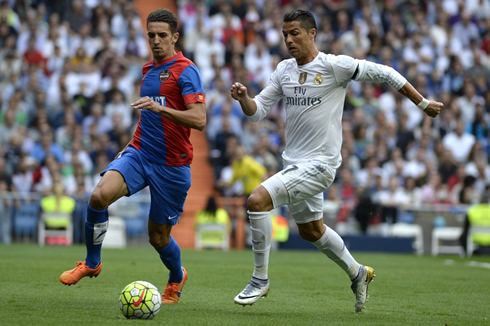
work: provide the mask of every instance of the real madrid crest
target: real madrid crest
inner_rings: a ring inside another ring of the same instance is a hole
[[[305,72],[301,72],[303,73],[300,73],[298,81],[300,84],[304,84],[307,78],[307,73]]]
[[[160,74],[159,78],[161,83],[165,82],[170,76],[171,74],[171,72],[167,70],[166,71],[162,71]]]
[[[318,85],[322,84],[323,80],[322,76],[320,75],[322,74],[316,74],[315,79],[314,77],[314,82],[317,86]]]

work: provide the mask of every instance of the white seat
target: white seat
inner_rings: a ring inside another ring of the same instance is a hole
[[[400,223],[396,223],[390,226],[390,232],[391,236],[396,237],[413,237],[414,241],[412,245],[418,255],[423,255],[424,251],[423,238],[423,230],[421,226],[416,224]]]
[[[471,257],[472,256],[474,251],[477,247],[478,245],[473,242],[473,238],[471,237],[475,234],[479,234],[484,233],[490,234],[490,227],[481,227],[471,226],[471,224],[468,231],[467,242],[467,253],[466,251],[467,256]]]
[[[225,251],[229,250],[229,238],[228,227],[223,224],[202,224],[197,226],[195,234],[195,249],[201,250],[204,248],[217,249],[221,249]]]
[[[127,245],[126,228],[126,224],[124,219],[120,217],[114,216],[109,217],[109,226],[102,245],[105,248],[125,248]]]
[[[50,237],[57,238],[64,238],[65,240],[64,244],[69,245],[73,244],[73,227],[72,218],[71,214],[63,213],[45,213],[45,212],[40,215],[40,218],[38,224],[38,241],[40,246],[44,246],[46,243],[46,238]],[[63,223],[60,224],[66,224],[66,227],[54,228],[50,228],[46,224],[46,220],[59,220]]]
[[[433,229],[432,234],[432,255],[436,256],[440,254],[457,254],[463,257],[465,253],[463,247],[459,243],[459,239],[463,231],[462,227],[438,227]],[[451,244],[440,244],[444,241],[448,241],[457,242],[457,244],[449,245]]]

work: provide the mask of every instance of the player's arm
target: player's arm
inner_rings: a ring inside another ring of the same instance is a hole
[[[379,64],[365,60],[356,60],[351,57],[343,55],[339,55],[331,59],[334,74],[338,84],[345,88],[350,80],[376,82],[384,82],[389,84],[403,95],[409,99],[429,116],[436,117],[439,113],[443,105],[442,103],[425,99],[403,76],[394,69],[385,65]]]
[[[397,91],[408,98],[416,105],[424,111],[428,116],[432,117],[436,117],[440,112],[440,111],[444,105],[440,102],[433,101],[425,99],[411,84],[407,81],[403,87]]]
[[[187,110],[181,111],[166,107],[160,105],[148,97],[144,97],[131,104],[132,107],[136,109],[144,109],[160,114],[165,117],[183,126],[195,129],[202,131],[206,124],[206,107],[204,103],[190,103],[186,105]]]
[[[269,84],[253,99],[248,96],[247,88],[242,84],[237,82],[232,85],[230,92],[232,98],[238,101],[242,109],[242,110],[249,120],[255,122],[265,118],[272,108],[283,96],[282,89],[280,83],[278,70],[282,69],[282,63],[279,64],[275,72],[271,75]]]
[[[385,82],[389,84],[393,87],[400,93],[411,100],[416,105],[426,113],[429,117],[436,117],[444,105],[440,102],[429,100],[424,98],[401,74],[391,67],[364,60],[357,60],[357,65],[352,77],[353,80],[360,81]]]
[[[231,97],[239,102],[243,112],[247,116],[253,116],[257,111],[257,106],[254,100],[248,96],[247,88],[242,84],[237,82],[232,85],[230,92],[231,92]]]

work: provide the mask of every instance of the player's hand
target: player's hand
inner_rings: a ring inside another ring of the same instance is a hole
[[[155,113],[160,113],[161,109],[160,105],[158,104],[149,97],[144,97],[131,104],[131,106],[135,109],[144,110],[142,109],[148,110]]]
[[[444,104],[440,102],[433,101],[431,100],[429,104],[425,110],[424,111],[427,115],[433,118],[439,115],[440,111],[444,106]]]
[[[246,98],[247,96],[247,88],[242,84],[237,82],[233,84],[230,91],[231,93],[232,98],[238,101],[239,101]]]

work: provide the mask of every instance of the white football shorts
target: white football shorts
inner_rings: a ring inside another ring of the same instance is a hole
[[[310,161],[312,162],[289,164],[281,171],[264,181],[261,185],[265,187],[271,196],[274,208],[284,205],[288,205],[289,210],[297,224],[302,224],[318,220],[323,218],[323,204],[324,200],[323,193],[333,182],[335,177],[336,169],[325,163],[318,161]]]

